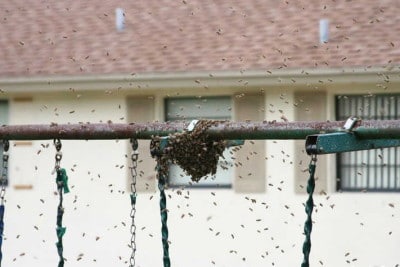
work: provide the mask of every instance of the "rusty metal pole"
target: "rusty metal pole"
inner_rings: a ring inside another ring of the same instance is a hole
[[[131,138],[144,139],[150,139],[154,136],[164,136],[185,130],[190,122],[153,122],[151,123],[141,123],[119,124],[110,123],[98,124],[60,124],[38,125],[6,125],[0,126],[0,139],[15,140],[44,140],[51,139],[88,140],[95,139],[99,140],[116,139],[127,139]],[[235,122],[225,121],[211,127],[206,131],[211,139],[225,139],[262,140],[269,139],[276,140],[305,139],[308,135],[324,133],[342,132],[345,121],[323,122],[269,122],[265,121],[261,122]],[[384,121],[360,121],[352,130],[360,139],[400,139],[400,120],[388,120]]]

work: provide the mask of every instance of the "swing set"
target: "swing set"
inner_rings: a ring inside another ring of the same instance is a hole
[[[150,152],[155,159],[160,200],[161,232],[163,252],[163,267],[171,267],[168,238],[166,189],[169,163],[177,163],[195,181],[208,174],[215,174],[218,160],[226,147],[241,145],[247,140],[280,139],[284,140],[297,139],[305,139],[306,153],[310,155],[309,174],[307,185],[308,198],[305,204],[305,211],[307,216],[304,226],[305,240],[303,244],[303,261],[300,267],[308,267],[311,248],[312,212],[314,207],[313,196],[315,185],[315,174],[317,159],[317,155],[371,149],[400,146],[400,120],[374,121],[363,121],[355,117],[351,117],[346,121],[324,122],[242,122],[195,120],[189,122],[141,123],[121,124],[95,124],[5,125],[0,128],[0,137],[3,141],[2,173],[0,183],[0,267],[2,258],[2,246],[4,226],[5,198],[6,187],[8,180],[9,140],[42,140],[53,139],[56,150],[53,174],[56,174],[56,182],[59,199],[56,227],[57,241],[56,245],[59,257],[58,267],[63,267],[65,262],[63,255],[63,237],[67,229],[62,223],[64,211],[63,204],[64,193],[69,193],[68,178],[65,168],[61,168],[62,153],[61,139],[72,140],[86,140],[129,139],[132,147],[130,196],[131,212],[130,243],[131,253],[129,263],[130,267],[135,266],[136,241],[136,228],[135,221],[137,194],[136,187],[138,156],[138,139],[151,139]]]

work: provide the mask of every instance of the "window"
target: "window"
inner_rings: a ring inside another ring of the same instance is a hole
[[[344,191],[360,191],[364,190],[371,191],[400,191],[400,167],[399,163],[400,157],[400,148],[386,148],[380,149],[342,153],[337,155],[337,189]],[[338,120],[345,120],[352,115],[358,116],[365,120],[391,120],[400,118],[400,94],[395,95],[362,95],[340,96],[336,96],[336,115]]]
[[[189,121],[195,119],[231,120],[231,110],[232,102],[231,97],[227,96],[228,97],[217,97],[197,98],[193,97],[173,98],[166,99],[165,106],[166,121],[182,120]],[[198,183],[191,181],[190,177],[186,175],[182,169],[176,165],[171,165],[169,173],[169,186],[181,186],[202,187],[231,187],[234,174],[233,161],[231,158],[230,149],[226,149],[224,153],[225,160],[219,160],[217,171],[216,175],[203,177]]]
[[[8,101],[4,100],[0,100],[0,126],[3,125],[8,124]],[[3,142],[4,141],[0,140],[0,154],[1,160],[2,162],[3,148]],[[4,165],[0,164],[0,179],[3,172],[3,166]]]

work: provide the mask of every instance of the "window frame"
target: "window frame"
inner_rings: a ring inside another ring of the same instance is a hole
[[[212,96],[200,97],[192,96],[170,97],[164,98],[164,121],[176,121],[180,120],[185,121],[190,121],[194,119],[201,119],[224,120],[228,120],[232,119],[233,115],[232,108],[233,104],[233,100],[231,95],[220,95],[216,96]],[[188,116],[184,116],[180,119],[169,120],[169,117],[174,117],[169,115],[169,109],[168,101],[177,100],[194,100],[198,99],[201,100],[218,99],[222,99],[229,100],[230,104],[230,114],[229,118],[226,116],[216,116],[211,118],[209,117],[204,118],[202,117]],[[233,188],[233,186],[235,175],[235,169],[234,162],[232,159],[231,171],[230,169],[231,174],[229,178],[229,183],[217,184],[219,183],[204,183],[204,178],[201,179],[200,182],[191,182],[191,181],[179,183],[171,183],[171,172],[169,167],[169,171],[167,181],[168,186],[172,188],[181,188],[181,187],[193,189],[229,189]],[[226,149],[223,154],[227,154],[230,152]],[[220,165],[221,158],[220,157],[218,165]],[[207,179],[212,179],[209,175]],[[178,175],[182,174],[181,171]],[[182,173],[187,176],[184,172]],[[218,175],[218,169],[217,172]]]

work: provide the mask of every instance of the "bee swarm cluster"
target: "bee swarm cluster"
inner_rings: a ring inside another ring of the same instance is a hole
[[[161,158],[161,162],[167,162],[177,164],[191,177],[192,181],[198,182],[203,177],[209,174],[215,174],[217,169],[218,160],[222,155],[226,145],[225,141],[221,140],[213,141],[208,139],[206,132],[207,129],[212,126],[218,124],[219,121],[201,120],[198,121],[194,130],[190,132],[186,131],[169,135],[168,140],[168,144],[164,149]]]

